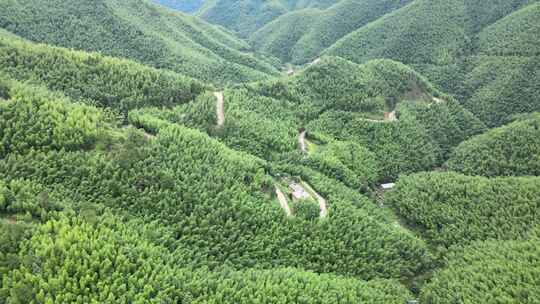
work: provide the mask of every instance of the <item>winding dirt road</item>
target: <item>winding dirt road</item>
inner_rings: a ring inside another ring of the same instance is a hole
[[[276,184],[275,187],[275,192],[279,202],[282,208],[285,212],[287,216],[288,217],[292,216],[292,213],[290,207],[289,207],[287,199],[285,195],[279,188]]]
[[[305,130],[301,132],[300,131],[298,138],[299,146],[301,150],[303,153],[307,153],[307,148],[305,140],[306,136],[306,132]]]
[[[310,185],[303,181],[301,183],[304,188],[315,195],[320,207],[320,218],[325,218],[327,215],[327,204],[326,200],[315,191]]]
[[[216,97],[216,108],[217,122],[217,126],[219,127],[223,126],[225,122],[224,107],[224,101],[223,92],[214,92],[214,96]]]

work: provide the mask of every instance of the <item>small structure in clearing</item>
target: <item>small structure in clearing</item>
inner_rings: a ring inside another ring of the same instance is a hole
[[[395,187],[395,183],[387,183],[385,184],[381,184],[381,189],[384,190],[389,190]]]
[[[311,197],[309,193],[300,185],[296,183],[291,183],[289,186],[293,199],[297,200],[306,199],[310,198]]]

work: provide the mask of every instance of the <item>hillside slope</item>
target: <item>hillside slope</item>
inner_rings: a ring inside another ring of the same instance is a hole
[[[343,0],[326,9],[304,9],[291,12],[283,15],[269,23],[250,36],[251,43],[257,50],[275,55],[285,62],[304,63],[315,58],[325,49],[347,34],[388,13],[405,5],[411,1],[397,1],[387,0],[383,1],[369,0]]]
[[[70,1],[44,1],[14,0],[0,2],[0,26],[32,41],[43,42],[60,46],[90,51],[98,51],[108,55],[133,59],[160,68],[168,69],[203,80],[215,83],[225,83],[264,79],[269,75],[277,73],[273,66],[246,52],[248,45],[226,32],[197,18],[174,12],[143,0],[113,1],[100,0],[91,2]]]
[[[538,110],[538,103],[534,101],[540,90],[538,84],[539,58],[537,21],[540,16],[540,2],[527,0],[503,1],[490,0],[490,5],[457,0],[447,1],[431,1],[417,0],[412,3],[365,26],[349,34],[338,41],[323,53],[340,56],[359,63],[376,58],[389,58],[413,65],[442,88],[462,100],[468,108],[490,126],[497,126],[507,122],[510,115]]]
[[[260,0],[209,0],[204,3],[196,14],[209,22],[221,25],[237,33],[242,37],[246,37],[274,19],[289,12],[305,8],[325,8],[335,3],[335,0],[272,0],[268,1]]]
[[[508,125],[498,128],[492,129],[485,133],[474,137],[460,144],[453,153],[448,162],[448,167],[452,170],[471,175],[479,175],[491,177],[500,176],[510,176],[533,175],[540,176],[540,114],[535,114],[516,121]]]
[[[188,102],[210,87],[196,80],[168,71],[160,70],[142,65],[133,61],[104,56],[96,53],[89,53],[29,42],[10,33],[0,29],[0,79],[9,78],[23,82],[29,81],[33,84],[43,86],[52,91],[57,91],[68,96],[74,100],[112,110],[126,117],[129,110],[149,106],[170,106]]]

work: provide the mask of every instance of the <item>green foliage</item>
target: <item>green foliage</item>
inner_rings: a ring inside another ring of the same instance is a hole
[[[260,95],[250,94],[245,90],[229,90],[225,92],[225,116],[226,118],[224,128],[219,136],[227,146],[245,151],[257,156],[267,159],[272,159],[276,153],[281,153],[293,150],[297,148],[297,134],[296,119],[294,116],[294,106],[289,102],[265,97]]]
[[[169,106],[186,102],[202,92],[207,86],[197,81],[171,72],[161,71],[140,65],[135,62],[81,52],[35,44],[26,41],[14,39],[5,32],[0,31],[0,71],[13,78],[23,81],[29,80],[44,85],[51,90],[60,91],[73,99],[103,107],[108,107],[127,114],[127,110],[148,106]]]
[[[13,180],[9,182],[4,182],[0,179],[0,214],[7,214],[12,216],[21,215],[44,219],[44,220],[48,218],[48,212],[56,210],[60,210],[62,206],[57,202],[49,197],[49,195],[43,187],[37,184],[22,180]]]
[[[23,243],[16,258],[20,260],[3,279],[0,298],[12,303],[20,303],[57,301],[75,303],[156,303],[189,301],[189,303],[251,303],[255,300],[259,303],[290,303],[302,299],[303,303],[318,303],[322,300],[326,303],[381,303],[401,303],[411,296],[398,282],[385,280],[362,281],[330,275],[319,275],[292,268],[285,269],[232,271],[226,268],[216,271],[186,267],[185,261],[175,259],[167,248],[153,244],[148,238],[155,233],[150,226],[138,227],[139,221],[124,223],[106,212],[97,223],[92,224],[77,216],[64,216],[41,225],[29,240]],[[34,271],[37,267],[42,271]]]
[[[166,68],[202,80],[220,84],[264,79],[277,72],[273,66],[251,54],[244,52],[248,45],[226,32],[199,19],[170,11],[144,0],[124,0],[83,2],[74,0],[66,1],[61,0],[49,1],[12,0],[0,3],[0,26],[30,40],[71,48],[89,51],[97,51],[108,55],[132,59],[159,68]]]
[[[170,287],[173,286],[173,271],[164,264],[163,254],[158,248],[141,239],[135,227],[125,226],[107,217],[97,226],[92,225],[77,217],[65,218],[50,221],[41,226],[36,234],[23,245],[19,253],[20,265],[4,278],[0,295],[10,303],[46,303],[53,302],[90,303],[96,302],[105,303],[156,303],[170,301],[174,292]],[[32,271],[37,267],[43,271]]]
[[[11,100],[0,102],[0,158],[4,157],[9,153],[25,153],[32,149],[47,150],[56,149],[75,150],[92,147],[101,136],[107,125],[101,112],[92,107],[80,104],[74,104],[64,97],[58,94],[53,94],[43,89],[30,87],[15,83],[10,90]]]
[[[531,304],[540,302],[540,255],[540,243],[536,240],[530,241],[501,241],[479,242],[467,247],[456,249],[448,259],[448,264],[444,269],[437,272],[431,282],[423,288],[420,299],[422,303],[462,303],[466,304],[483,303],[494,303]]]
[[[468,64],[473,68],[471,72],[467,74],[464,85],[466,89],[466,99],[463,105],[467,108],[490,127],[499,126],[509,122],[514,114],[540,112],[540,105],[537,101],[540,90],[540,74],[536,72],[540,69],[540,57],[518,57],[480,56],[472,59]]]
[[[442,160],[448,159],[452,151],[463,141],[477,134],[483,133],[486,129],[484,124],[470,112],[462,107],[458,102],[451,98],[447,97],[439,103],[422,104],[424,103],[405,103],[399,108],[403,118],[409,118],[424,126],[431,139],[439,146]]]
[[[396,60],[419,68],[426,76],[440,87],[462,100],[467,108],[489,126],[497,126],[508,122],[508,117],[514,114],[538,111],[536,99],[540,91],[538,84],[538,34],[537,25],[538,1],[522,0],[503,1],[495,0],[480,2],[455,0],[435,3],[427,0],[416,0],[408,5],[382,17],[360,28],[339,40],[322,54],[340,56],[358,63],[362,63],[372,59],[385,58]]]
[[[340,140],[351,140],[361,143],[375,154],[380,174],[379,180],[394,180],[401,174],[409,173],[427,170],[437,165],[440,151],[425,129],[415,121],[408,121],[404,120],[393,123],[372,122],[355,113],[332,111],[328,111],[319,118],[308,125],[308,129],[329,134]]]
[[[478,48],[480,53],[489,55],[508,56],[540,56],[540,25],[538,21],[540,17],[540,3],[534,3],[514,13],[483,29],[479,36]]]
[[[453,245],[464,245],[476,240],[499,239],[503,240],[526,239],[538,232],[540,227],[537,220],[540,212],[540,179],[536,177],[521,178],[513,177],[488,179],[483,177],[470,177],[451,172],[441,173],[421,173],[400,178],[394,190],[387,194],[386,201],[413,227],[432,245],[442,251]]]
[[[22,156],[11,155],[0,164],[0,173],[11,178],[22,177],[38,182],[77,200],[97,203],[168,228],[174,236],[163,240],[169,248],[176,248],[177,258],[189,261],[190,265],[214,268],[226,264],[238,269],[253,267],[267,268],[296,266],[322,273],[351,274],[365,279],[410,277],[422,270],[429,261],[425,245],[412,235],[380,220],[380,211],[364,206],[360,209],[340,197],[355,192],[342,190],[329,198],[330,216],[322,223],[303,220],[288,221],[276,200],[271,198],[272,181],[265,171],[265,163],[258,159],[229,149],[199,132],[178,126],[160,128],[157,138],[148,141],[143,138],[123,144],[107,155],[100,152],[66,152],[32,153]],[[371,204],[366,199],[357,194],[358,206]]]
[[[484,134],[476,136],[464,142],[457,147],[448,161],[448,168],[468,175],[501,176],[540,175],[540,116],[537,114],[528,118],[514,122],[508,125],[488,131]]]
[[[290,12],[279,17],[264,26],[250,36],[250,41],[257,50],[275,55],[285,62],[304,63],[317,57],[319,53],[347,34],[392,11],[406,5],[412,1],[374,0],[365,1],[347,0],[342,0],[323,10],[315,9],[304,9]]]
[[[352,188],[366,190],[370,186],[374,185],[378,178],[378,165],[375,154],[364,147],[352,141],[332,141],[326,145],[318,148],[316,152],[301,160],[302,164],[318,170],[326,175],[334,178]]]
[[[315,200],[311,199],[307,199],[305,200],[300,200],[292,203],[292,208],[294,216],[300,218],[311,221],[317,220],[320,216],[320,209],[318,204]]]
[[[263,1],[257,0],[212,0],[206,1],[198,11],[197,15],[207,20],[212,23],[221,25],[237,33],[242,37],[246,37],[257,30],[278,17],[286,13],[306,8],[325,8],[335,3],[335,0],[267,0]]]
[[[326,54],[340,56],[356,62],[364,62],[371,59],[388,58],[407,63],[433,63],[442,64],[451,63],[462,51],[466,43],[466,34],[463,23],[464,8],[463,1],[456,0],[435,2],[427,0],[417,0],[391,14],[386,15],[347,35],[338,41],[324,52]]]
[[[22,222],[18,222],[12,219],[5,220],[1,218],[0,223],[0,277],[3,279],[11,269],[17,268],[20,262],[18,255],[20,244],[26,239],[31,237],[33,226],[30,224]],[[5,297],[0,290],[0,301],[5,301]],[[1,197],[4,194],[0,194]],[[1,184],[0,188],[3,187]]]

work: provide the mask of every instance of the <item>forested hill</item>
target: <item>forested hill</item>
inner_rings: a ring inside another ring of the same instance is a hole
[[[249,46],[232,35],[215,26],[208,24],[200,19],[169,10],[144,0],[110,1],[44,1],[15,0],[0,2],[0,26],[30,40],[83,50],[101,52],[108,55],[130,58],[155,67],[169,69],[202,80],[220,84],[264,79],[278,71],[271,64],[249,52]]]
[[[149,0],[0,0],[0,304],[100,303],[271,304],[478,304],[540,304],[540,1],[404,0],[268,0],[153,1]],[[191,11],[193,17],[168,8]],[[212,25],[197,15],[220,24]]]
[[[325,49],[349,33],[411,2],[411,0],[406,1],[380,0],[342,0],[325,9],[316,9],[310,8],[298,10],[282,15],[250,35],[249,38],[253,46],[260,51],[273,54],[285,62],[291,62],[301,64],[314,59]]]
[[[196,14],[209,22],[221,25],[237,33],[241,36],[246,37],[269,22],[286,13],[306,8],[325,8],[331,6],[336,0],[242,0],[206,0]]]
[[[376,58],[390,58],[407,64],[414,65],[428,77],[446,91],[453,94],[465,103],[468,108],[490,126],[497,126],[509,121],[511,114],[540,110],[539,103],[534,100],[540,92],[538,73],[540,61],[537,42],[540,38],[537,21],[540,17],[540,2],[527,0],[478,2],[457,0],[447,1],[433,1],[417,0],[406,6],[354,31],[341,39],[323,53],[344,57],[355,62],[362,62]]]

